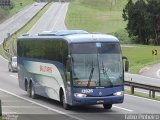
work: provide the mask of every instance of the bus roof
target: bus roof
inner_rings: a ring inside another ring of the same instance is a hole
[[[63,31],[58,31],[54,32],[50,31],[49,33],[49,31],[35,35],[28,35],[30,34],[26,35],[26,34],[23,36],[19,38],[22,39],[20,38],[28,39],[44,39],[53,40],[58,38],[61,39],[65,40],[69,43],[73,43],[88,42],[119,42],[119,40],[114,36],[105,34],[97,33],[89,33],[85,31],[81,30],[61,30]]]
[[[69,42],[118,42],[119,40],[115,37],[111,35],[101,34],[78,34],[76,35],[69,35],[65,37],[69,40],[71,41]]]

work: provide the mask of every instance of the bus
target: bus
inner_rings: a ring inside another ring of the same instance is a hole
[[[63,30],[55,32],[48,32],[42,33],[35,35],[31,35],[27,34],[22,36],[17,39],[17,53],[18,75],[19,87],[26,91],[29,97],[35,98],[38,96],[42,96],[53,99],[62,103],[64,109],[71,109],[72,106],[89,105],[102,104],[104,109],[111,109],[113,103],[114,104],[123,103],[124,97],[124,71],[128,71],[128,65],[129,63],[126,57],[122,57],[121,49],[119,41],[116,37],[110,35],[98,33],[89,33],[85,31],[81,30]]]

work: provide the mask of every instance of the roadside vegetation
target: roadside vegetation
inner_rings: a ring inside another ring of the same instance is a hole
[[[11,5],[9,6],[2,7],[1,5],[0,10],[0,24],[17,13],[21,11],[21,9],[22,9],[27,6],[35,2],[35,0],[11,0]],[[1,43],[0,45],[0,54],[3,55],[7,60],[7,58],[4,54],[3,47]]]
[[[82,29],[86,30],[90,32],[100,32],[114,35],[118,37],[120,41],[121,44],[128,44],[130,45],[124,45],[129,47],[122,47],[122,51],[124,56],[128,57],[130,64],[130,71],[128,72],[134,73],[138,73],[143,67],[154,64],[158,63],[160,60],[160,56],[159,51],[160,53],[160,47],[158,46],[147,45],[135,44],[137,37],[138,36],[134,36],[130,37],[126,29],[125,29],[128,24],[128,20],[124,21],[124,18],[122,17],[123,13],[123,10],[127,4],[129,0],[79,0],[75,0],[70,4],[68,13],[66,19],[66,24],[69,30],[70,29]],[[158,50],[158,55],[153,57],[152,52],[153,48],[154,49]],[[142,8],[138,9],[141,10],[141,9]],[[134,3],[136,2],[135,0]]]
[[[71,3],[73,4],[70,4],[68,13],[66,18],[66,22],[68,29],[83,29],[92,32],[112,33],[116,32],[121,31],[126,27],[126,22],[124,22],[122,16],[122,12],[123,8],[127,2],[127,0],[87,0],[75,0]]]
[[[127,21],[127,26],[126,28],[129,35],[135,43],[146,45],[152,44],[155,45],[160,45],[160,1],[158,0],[136,0],[138,1],[133,0],[129,0],[127,4],[126,4],[124,9],[123,10],[123,15],[122,15],[124,20]]]
[[[146,66],[152,65],[158,63],[160,60],[160,56],[159,52],[157,55],[152,55],[152,50],[156,49],[156,50],[160,52],[160,48],[159,46],[155,46],[139,45],[130,45],[132,46],[122,47],[122,51],[123,55],[128,57],[130,63],[129,68],[129,72],[134,73],[139,73],[140,70]]]
[[[11,5],[7,7],[8,6],[4,7],[0,7],[0,23],[1,23],[12,16],[18,12],[23,8],[28,5],[33,3],[34,2],[36,1],[34,0],[11,0]]]
[[[15,52],[17,51],[13,51],[11,51],[15,49],[16,50],[16,43],[17,37],[21,36],[23,34],[28,32],[33,26],[40,18],[48,9],[52,3],[48,3],[45,7],[34,16],[28,23],[14,34],[12,36],[8,38],[5,46],[5,49],[9,49],[11,54],[17,55],[16,54]],[[2,50],[3,50],[2,46],[3,47],[1,44],[0,50],[0,52],[3,56],[4,55],[3,51],[1,51]],[[15,48],[12,48],[13,47]]]

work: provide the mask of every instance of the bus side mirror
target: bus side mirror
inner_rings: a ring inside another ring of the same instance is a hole
[[[67,72],[71,72],[71,57],[72,56],[68,55],[67,64]]]
[[[129,62],[127,57],[123,56],[122,59],[125,60],[125,66],[124,64],[125,70],[125,72],[128,72],[129,70]]]
[[[68,55],[66,66],[66,76],[67,84],[70,85],[71,75],[71,57],[72,56]]]

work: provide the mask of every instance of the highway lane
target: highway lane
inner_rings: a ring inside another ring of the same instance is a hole
[[[67,29],[65,25],[65,22],[64,22],[68,7],[69,3],[59,3],[57,2],[53,4],[49,9],[38,21],[32,28],[28,33],[33,34],[39,33],[43,31],[51,31],[62,30]],[[160,85],[160,79],[156,78],[146,77],[146,76],[134,74],[126,73],[125,76],[125,80],[131,80],[132,77],[132,81],[138,82],[146,84],[155,85]]]
[[[152,85],[156,86],[160,86],[160,79],[156,78],[147,77],[142,75],[135,74],[125,73],[125,80],[129,81],[132,80],[132,81],[144,84]]]
[[[43,31],[51,31],[62,30],[66,29],[66,27],[64,21],[67,11],[69,3],[61,3],[57,2],[53,4],[52,4],[50,8],[48,10],[37,22],[31,29],[31,30],[27,32],[30,34],[35,34],[39,33]]]
[[[106,120],[107,118],[112,120],[121,118],[119,116],[113,115],[110,116],[110,114],[116,114],[135,113],[160,113],[159,111],[160,109],[160,102],[154,101],[149,100],[147,99],[125,95],[125,100],[123,104],[114,105],[112,110],[104,110],[101,105],[92,106],[78,107],[74,107],[73,110],[67,111],[62,108],[60,104],[53,100],[48,99],[41,97],[39,99],[35,100],[33,100],[27,96],[25,92],[19,88],[18,83],[17,77],[17,73],[9,73],[7,67],[7,61],[4,61],[6,60],[0,58],[0,84],[1,82],[0,87],[3,92],[7,92],[12,94],[13,95],[17,95],[15,96],[22,99],[25,101],[32,102],[35,104],[48,109],[54,112],[65,113],[65,114],[74,116],[82,119],[91,120]],[[55,17],[52,24],[54,25],[56,20],[55,21]],[[43,23],[40,23],[39,26],[43,25]],[[62,24],[55,23],[59,25],[58,26]],[[45,19],[50,18],[48,17],[44,19],[47,20]],[[30,109],[29,111],[25,111],[27,112],[31,111]],[[124,118],[124,116],[121,117]]]
[[[35,3],[31,5],[26,7],[21,11],[6,21],[4,23],[0,24],[0,43],[2,43],[4,39],[5,38],[6,38],[8,33],[12,34],[14,33],[28,22],[39,10],[43,8],[46,3],[36,3],[36,6]]]
[[[139,74],[150,77],[159,79],[160,81],[160,63],[157,64],[148,66],[147,66],[141,70]]]
[[[48,99],[41,97],[35,100],[28,97],[26,93],[18,87],[17,73],[9,73],[7,68],[5,69],[0,69],[0,73],[2,73],[4,74],[0,76],[0,87],[2,90],[7,91],[10,93],[16,94],[16,96],[18,96],[25,99],[23,100],[25,101],[30,100],[36,103],[47,107],[51,109],[51,111],[55,112],[55,110],[62,111],[60,112],[65,113],[69,115],[75,116],[79,118],[90,120],[102,119],[104,120],[108,114],[118,114],[143,113],[159,113],[160,107],[160,102],[156,101],[154,101],[143,98],[136,97],[128,95],[125,95],[125,100],[123,104],[114,105],[113,109],[111,110],[104,110],[102,107],[102,105],[89,106],[79,107],[74,107],[72,110],[68,111],[64,110],[61,105],[57,102],[53,100]],[[30,113],[30,110],[32,109],[28,109],[28,112],[26,109],[26,113]],[[5,61],[1,59],[1,61],[4,61],[4,64],[6,64],[6,61]],[[8,76],[7,78],[5,77]]]
[[[12,73],[8,72],[7,65],[7,61],[6,61],[2,59],[0,59],[1,63],[5,66],[7,67],[1,68],[0,69],[0,74],[1,72],[0,80],[0,84],[1,82],[0,87],[2,89],[8,91],[17,95],[23,97],[27,99],[29,99],[25,91],[21,90],[18,85],[17,73]],[[122,110],[124,112],[129,112],[133,110],[127,110],[127,106],[124,107],[126,107],[126,111],[125,108],[122,108],[114,107],[113,110],[119,113],[120,112],[121,114],[121,111],[118,110]],[[41,99],[36,100],[34,101],[40,102],[45,105],[51,106],[52,103],[47,103],[48,100],[43,98]],[[66,111],[62,109],[64,108],[60,107],[59,103],[58,106],[56,101],[55,103],[57,104],[53,104],[53,108],[60,109],[63,111]],[[102,106],[98,106],[99,110],[97,111],[101,110],[99,111],[103,111],[103,107]]]

